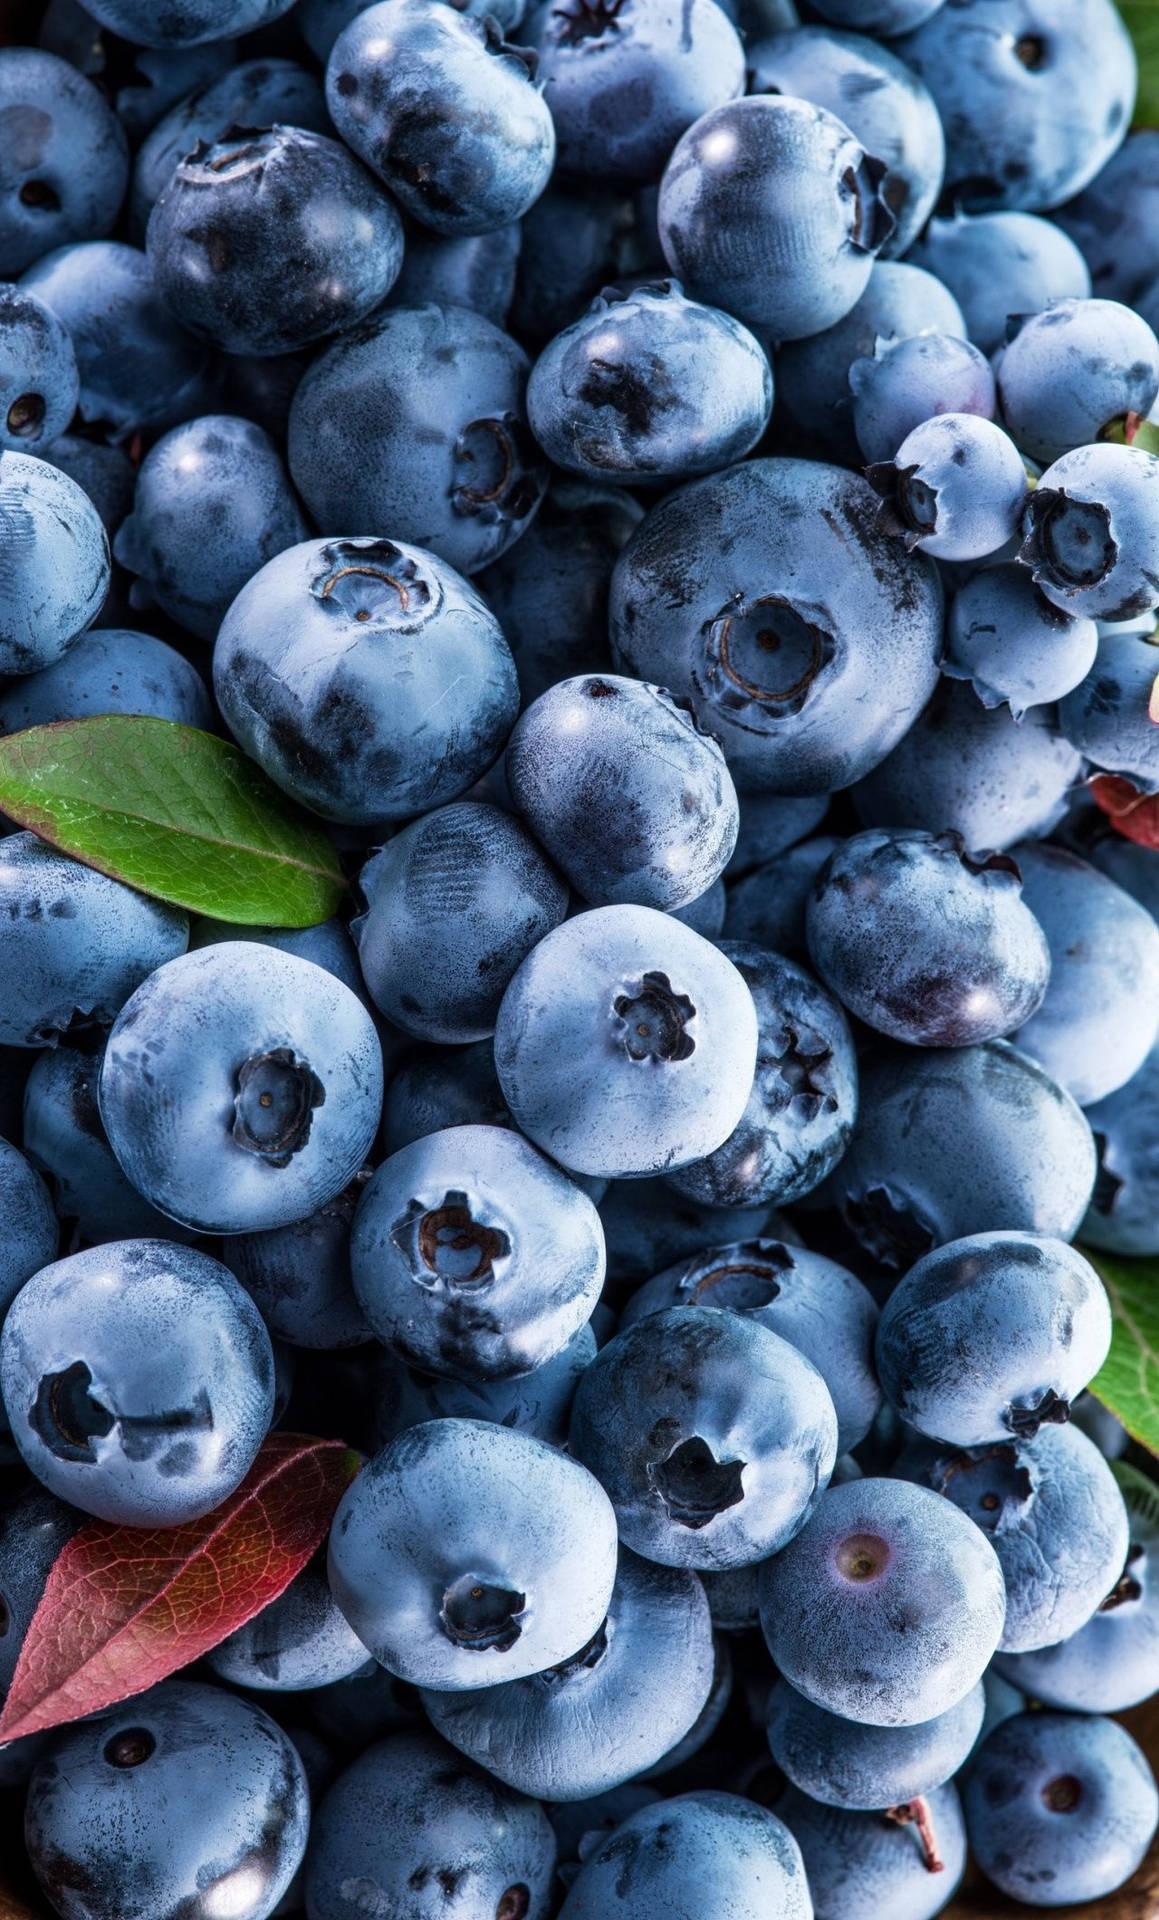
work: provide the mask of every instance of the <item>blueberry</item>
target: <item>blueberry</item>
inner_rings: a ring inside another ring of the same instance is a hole
[[[1159,459],[1137,447],[1100,444],[1077,447],[1049,466],[1028,499],[1023,526],[1024,539],[1019,554],[1047,598],[1067,612],[1106,621],[1124,620],[1151,610],[1159,601]]]
[[[299,929],[247,928],[205,917],[193,920],[189,948],[198,949],[228,941],[248,941],[277,948],[322,967],[366,1002],[366,993],[355,947],[347,927],[340,920],[332,919]],[[385,1047],[387,1040],[385,1031],[380,1036]]]
[[[1128,1516],[1110,1469],[1093,1442],[1074,1425],[1047,1425],[1031,1440],[1016,1437],[990,1446],[955,1449],[912,1440],[903,1451],[894,1471],[950,1498],[990,1537],[1002,1567],[1007,1596],[1006,1620],[1000,1649],[1008,1653],[1044,1647],[1070,1636],[1094,1616],[1120,1576],[1128,1549]]]
[[[6,969],[0,996],[0,1042],[17,1047],[51,1046],[70,1028],[109,1024],[135,989],[160,965],[184,952],[188,936],[187,916],[62,855],[30,833],[12,833],[0,842],[0,901],[6,916]]]
[[[1137,1072],[1123,1085],[1088,1108],[1087,1117],[1093,1131],[1099,1158],[1099,1169],[1089,1210],[1081,1228],[1084,1241],[1092,1246],[1133,1257],[1159,1253],[1159,1154],[1155,1151],[1159,1132],[1159,1048],[1154,1048]]]
[[[702,1750],[712,1742],[720,1729],[733,1696],[733,1658],[727,1636],[715,1632],[713,1638],[715,1659],[709,1696],[689,1731],[656,1762],[636,1777],[645,1782],[661,1780],[671,1788],[672,1782],[667,1776],[681,1773],[687,1761],[702,1754]]]
[[[1159,1034],[1159,928],[1148,911],[1098,870],[1065,849],[1045,843],[1024,842],[1013,852],[1023,877],[1023,901],[1040,922],[1051,949],[1050,981],[1042,1004],[1017,1034],[1018,1047],[1032,1056],[1085,1107],[1129,1082],[1142,1064]]]
[[[126,1180],[113,1155],[100,1120],[97,1096],[100,1057],[65,1045],[42,1050],[35,1057],[24,1093],[23,1134],[26,1153],[50,1184],[56,1212],[70,1234],[88,1243],[144,1237],[184,1238],[180,1229],[149,1205]],[[54,1227],[51,1244],[29,1273],[56,1257],[59,1228]]]
[[[238,49],[235,39],[218,39],[191,47],[134,48],[131,66],[112,96],[116,112],[133,145],[137,146],[161,119],[191,92],[209,85],[235,65]],[[104,50],[97,23],[89,15],[89,33],[84,50],[91,54],[94,40]],[[78,14],[82,11],[78,0],[74,0]]]
[[[223,1242],[223,1259],[255,1303],[273,1336],[297,1348],[328,1349],[357,1345],[370,1338],[370,1329],[353,1290],[350,1271],[350,1232],[354,1211],[365,1183],[359,1175],[349,1186],[310,1215],[287,1226],[258,1233],[232,1235]]]
[[[982,1725],[985,1695],[981,1680],[945,1712],[914,1726],[875,1726],[846,1719],[805,1698],[784,1679],[776,1681],[769,1696],[767,1728],[772,1757],[802,1794],[829,1807],[877,1812],[906,1804],[931,1793],[954,1775],[972,1749]]]
[[[862,1061],[859,1117],[852,1141],[827,1188],[858,1240],[878,1259],[900,1270],[936,1245],[1009,1225],[1018,1231],[1067,1239],[1077,1231],[1090,1198],[1097,1167],[1089,1125],[1074,1101],[1037,1063],[1001,1040],[958,1050],[917,1053],[895,1049]]]
[[[366,1651],[332,1598],[326,1578],[324,1560],[320,1566],[310,1561],[278,1598],[212,1649],[206,1660],[210,1671],[218,1678],[233,1685],[259,1691],[295,1691],[328,1685],[354,1675],[366,1666]]]
[[[0,1382],[15,1441],[31,1469],[46,1487],[85,1512],[129,1526],[173,1526],[211,1511],[236,1487],[253,1462],[273,1414],[273,1361],[268,1335],[256,1309],[225,1267],[204,1254],[157,1238],[106,1243],[48,1265],[27,1282],[9,1309],[0,1339]]]
[[[754,1316],[703,1305],[680,1305],[647,1315],[608,1342],[582,1376],[572,1410],[571,1447],[604,1485],[613,1501],[624,1543],[664,1565],[722,1569],[759,1561],[785,1544],[805,1523],[832,1471],[837,1449],[837,1422],[832,1400],[821,1374],[800,1351]]]
[[[360,824],[406,818],[455,798],[496,760],[516,715],[518,698],[514,667],[498,624],[473,588],[432,554],[383,537],[304,542],[271,560],[245,586],[222,620],[214,653],[214,686],[223,715],[244,748],[291,796],[329,818]]]
[[[260,1920],[274,1910],[304,1857],[309,1821],[309,1798],[303,1766],[291,1741],[255,1704],[217,1688],[177,1679],[65,1729],[32,1776],[25,1818],[27,1850],[42,1888],[63,1920],[180,1920],[197,1910],[229,1912],[232,1920]]]
[[[1159,270],[1159,249],[1156,245],[1156,190],[1159,180],[1159,143],[1154,130],[1142,128],[1129,134],[1078,196],[1053,213],[1051,224],[1066,233],[1081,251],[1097,294],[1133,305],[1147,295]]]
[[[190,662],[164,641],[136,631],[110,627],[87,631],[72,645],[64,657],[13,683],[0,697],[0,732],[5,734],[58,721],[111,713],[149,714],[205,730],[213,729],[212,706],[204,682]]]
[[[25,1142],[28,1158],[6,1140],[0,1139],[0,1193],[3,1197],[5,1237],[0,1265],[0,1315],[27,1280],[57,1255],[59,1228],[48,1188],[36,1168],[36,1158],[30,1142]]]
[[[376,1373],[374,1436],[381,1446],[408,1428],[430,1420],[447,1418],[486,1420],[561,1448],[565,1447],[571,1406],[580,1376],[597,1353],[597,1341],[590,1322],[584,1325],[557,1354],[530,1372],[499,1380],[471,1380],[418,1372],[386,1352]]]
[[[881,250],[883,258],[906,254],[932,213],[943,180],[946,138],[932,97],[917,75],[889,50],[862,36],[875,28],[857,19],[858,8],[851,7],[849,24],[860,29],[846,34],[827,26],[795,28],[750,43],[746,49],[749,94],[790,94],[824,108],[844,123],[867,151],[886,164],[881,193],[897,225]]]
[[[1080,1252],[1060,1241],[1027,1232],[995,1231],[970,1234],[928,1252],[900,1281],[883,1308],[876,1339],[877,1370],[884,1392],[904,1421],[924,1435],[961,1447],[996,1445],[1011,1438],[1032,1440],[1043,1425],[1067,1421],[1071,1402],[1098,1371],[1106,1357],[1111,1335],[1110,1306],[1099,1276]]]
[[[508,743],[505,767],[511,797],[535,834],[580,895],[593,905],[628,904],[671,910],[698,900],[724,869],[735,844],[739,815],[732,779],[717,741],[701,730],[687,704],[675,701],[664,688],[617,676],[585,675],[557,683],[525,710]]]
[[[883,1812],[845,1811],[819,1805],[792,1787],[774,1804],[802,1849],[816,1920],[873,1920],[887,1912],[892,1920],[930,1920],[949,1903],[962,1879],[966,1858],[966,1834],[957,1791],[947,1784],[926,1797]]]
[[[441,236],[417,227],[408,233],[401,271],[391,291],[391,303],[405,307],[438,306],[468,307],[502,329],[514,297],[517,267],[522,243],[521,225],[517,222],[480,236]]]
[[[512,1124],[495,1071],[493,1047],[486,1041],[467,1046],[449,1048],[433,1045],[411,1048],[388,1083],[384,1105],[383,1144],[387,1154],[444,1128],[472,1124],[507,1126]]]
[[[641,218],[641,196],[632,197],[629,189],[555,177],[523,218],[515,293],[509,316],[512,328],[520,337],[542,345],[576,320],[601,289],[639,271],[657,276],[666,270],[653,215],[649,224]]]
[[[28,47],[6,46],[0,53],[0,114],[5,131],[4,150],[0,165],[0,275],[16,277],[43,255],[70,242],[96,239],[110,232],[117,218],[128,179],[128,147],[124,131],[95,85],[57,55]]]
[[[1028,709],[1058,702],[1085,681],[1095,662],[1098,641],[1095,623],[1085,616],[1072,616],[1054,605],[1037,588],[1025,569],[1009,562],[980,569],[953,594],[947,625],[947,650],[941,670],[952,678],[967,681],[986,709],[1008,704],[1013,720],[1020,722]],[[1075,703],[1060,708],[1060,723],[1066,728]],[[1084,751],[1081,739],[1071,742]]]
[[[815,7],[815,11],[833,24],[884,37],[891,37],[915,29],[935,13],[946,0],[822,0],[822,4]]]
[[[392,1909],[416,1920],[546,1920],[552,1908],[556,1844],[544,1811],[462,1757],[428,1731],[401,1734],[365,1749],[341,1775],[324,1798],[314,1818],[305,1881],[308,1920],[362,1920],[369,1899],[386,1915]]]
[[[718,939],[723,929],[726,901],[726,893],[723,877],[718,877],[706,891],[684,906],[670,910],[675,918],[704,937],[714,941]]]
[[[803,1353],[825,1380],[838,1417],[838,1448],[845,1451],[866,1437],[882,1400],[873,1367],[873,1345],[878,1315],[871,1295],[854,1275],[823,1255],[766,1238],[708,1248],[652,1277],[629,1298],[619,1321],[622,1330],[653,1313],[676,1305],[726,1308],[758,1320]]]
[[[110,574],[108,541],[95,507],[76,482],[47,461],[9,450],[0,461],[0,515],[5,531],[6,561],[0,586],[0,667],[6,674],[31,674],[61,659],[98,615],[108,589]]]
[[[124,38],[142,45],[158,47],[187,47],[255,31],[286,13],[293,0],[91,0],[90,9],[101,24]]]
[[[363,868],[358,882],[368,905],[352,926],[363,974],[378,1007],[408,1034],[444,1043],[462,1043],[486,1038],[494,1029],[502,996],[519,964],[545,934],[565,919],[569,890],[521,823],[500,809],[472,799],[434,810],[401,830]]]
[[[1060,723],[1070,743],[1099,769],[1124,775],[1138,791],[1149,794],[1159,791],[1159,733],[1150,715],[1150,701],[1156,678],[1156,651],[1148,636],[1108,634],[1100,639],[1085,678],[1074,685],[1060,705]]]
[[[1107,1718],[1029,1711],[1007,1720],[988,1737],[965,1782],[964,1801],[970,1846],[983,1872],[1006,1894],[1033,1907],[1103,1899],[1124,1883],[1142,1862],[1159,1822],[1159,1795],[1151,1769],[1141,1750],[1124,1728]]]
[[[733,1133],[715,1152],[670,1176],[676,1189],[708,1205],[729,1207],[790,1203],[818,1187],[842,1156],[851,1135],[857,1109],[857,1067],[852,1038],[842,1008],[814,978],[795,963],[761,947],[733,941],[717,943],[750,989],[758,1017],[757,1069],[746,1109]]]
[[[667,1181],[631,1179],[612,1183],[599,1203],[608,1254],[609,1274],[619,1290],[638,1285],[658,1273],[705,1250],[735,1241],[770,1237],[796,1245],[800,1237],[788,1222],[769,1208],[710,1208],[675,1192]]]
[[[1091,289],[1091,277],[1078,246],[1052,222],[1030,213],[1008,210],[932,219],[907,255],[907,262],[938,276],[960,304],[966,322],[965,333],[984,353],[991,354],[1006,341],[1008,315],[1036,313],[1056,302],[1088,299]]]
[[[646,1806],[632,1814],[586,1858],[560,1909],[560,1920],[653,1920],[660,1914],[693,1913],[706,1902],[734,1920],[761,1920],[775,1912],[780,1920],[811,1920],[813,1910],[799,1848],[785,1824],[764,1808],[736,1794],[704,1789]]]
[[[911,551],[916,546],[942,560],[977,561],[1003,547],[1016,533],[1027,493],[1027,473],[1013,441],[991,421],[971,413],[946,412],[922,421],[905,436],[890,461],[867,468],[867,477],[886,503],[882,519]]]
[[[923,828],[933,832],[957,830],[969,848],[1005,849],[1022,838],[1049,833],[1062,817],[1069,791],[1078,783],[1083,759],[1062,734],[1051,708],[1032,708],[1020,724],[1007,711],[987,710],[970,687],[942,680],[929,703],[891,753],[859,780],[852,799],[866,826]]]
[[[252,59],[231,67],[218,78],[193,90],[164,116],[143,141],[135,159],[130,198],[130,216],[134,239],[143,242],[151,209],[170,180],[180,161],[202,141],[211,144],[221,139],[231,127],[258,129],[280,124],[319,133],[331,131],[322,86],[310,71],[286,59]]]
[[[690,699],[700,725],[718,736],[739,787],[783,794],[812,794],[849,785],[882,761],[917,716],[935,684],[942,633],[942,598],[933,563],[921,554],[905,555],[877,523],[877,503],[867,481],[839,468],[800,460],[760,459],[680,488],[648,513],[622,553],[613,575],[610,616],[613,654],[620,668]]]
[[[431,1692],[423,1698],[436,1731],[506,1784],[542,1800],[571,1801],[609,1790],[659,1760],[692,1726],[710,1693],[714,1661],[708,1604],[699,1579],[689,1571],[653,1565],[622,1549],[608,1615],[591,1640],[559,1665],[524,1679],[465,1693]]]
[[[552,1359],[587,1321],[599,1297],[605,1266],[603,1232],[594,1204],[569,1178],[512,1129],[468,1125],[429,1135],[391,1156],[373,1175],[361,1199],[351,1235],[351,1271],[356,1293],[377,1336],[410,1364],[431,1372],[485,1381],[526,1373]]]
[[[773,384],[766,353],[750,332],[728,314],[685,298],[676,282],[660,280],[625,291],[611,287],[595,299],[585,315],[550,341],[533,368],[528,389],[528,416],[537,440],[554,464],[588,479],[642,485],[715,471],[743,457],[763,435],[772,409]]]
[[[800,99],[764,95],[722,105],[703,115],[677,143],[660,182],[659,227],[666,260],[692,297],[731,313],[767,340],[784,341],[815,334],[841,320],[864,292],[874,257],[893,232],[895,222],[882,193],[885,165],[867,154],[843,122],[825,108]]]
[[[339,142],[300,128],[280,126],[261,133],[228,133],[211,144],[200,143],[180,161],[149,215],[147,247],[159,291],[189,331],[229,352],[263,355],[296,352],[369,316],[390,292],[402,263],[403,236],[400,215],[375,179]]]
[[[208,349],[177,325],[161,297],[147,254],[134,247],[110,240],[63,247],[39,260],[24,276],[20,285],[52,309],[72,337],[80,379],[79,413],[83,422],[115,440],[129,441],[136,432],[155,432],[206,410],[211,402]]]
[[[157,968],[128,1002],[110,1034],[100,1075],[100,1114],[118,1162],[134,1186],[161,1211],[200,1231],[232,1233],[263,1230],[298,1222],[340,1193],[363,1164],[378,1127],[382,1086],[381,1052],[370,1016],[349,989],[312,962],[251,942],[215,944]]]
[[[390,187],[410,215],[440,234],[484,234],[521,217],[547,185],[555,158],[555,133],[551,115],[535,79],[535,58],[506,43],[494,17],[477,18],[425,0],[391,0],[360,12],[339,35],[329,54],[326,82],[328,108],[341,139]]]
[[[780,1674],[814,1703],[848,1719],[883,1727],[912,1726],[949,1711],[976,1686],[1001,1637],[1006,1602],[1000,1566],[991,1544],[968,1517],[930,1490],[895,1479],[863,1478],[828,1489],[801,1531],[763,1566],[761,1577],[761,1627]]]
[[[973,5],[942,5],[926,22],[900,40],[894,51],[924,79],[940,112],[947,137],[946,202],[973,211],[998,208],[1039,210],[1056,206],[1087,185],[1118,146],[1133,113],[1137,69],[1131,43],[1115,7],[1102,0],[973,0]],[[1091,67],[1090,47],[1099,47],[1098,66]]]
[[[956,1047],[1009,1035],[1039,1008],[1047,991],[1051,962],[1046,937],[1023,897],[1020,871],[1011,855],[968,852],[957,833],[871,830],[842,842],[816,877],[806,911],[807,940],[813,965],[844,1006],[859,1019],[895,1039],[927,1047]]]
[[[52,1566],[81,1521],[75,1510],[35,1484],[0,1509],[0,1704],[8,1693],[31,1621],[38,1607]],[[7,1760],[14,1750],[9,1747],[0,1758]]]
[[[853,361],[848,373],[854,428],[863,459],[871,463],[892,462],[909,434],[936,415],[976,416],[990,423],[998,407],[994,377],[985,356],[969,342],[931,330],[891,341],[878,341],[869,357]]]
[[[552,1804],[546,1809],[559,1846],[558,1872],[565,1885],[570,1885],[578,1872],[582,1859],[590,1855],[623,1821],[644,1808],[655,1805],[662,1797],[657,1788],[640,1781],[632,1781],[589,1798]]]
[[[736,848],[726,870],[726,880],[731,883],[803,841],[821,825],[828,811],[830,796],[826,794],[797,796],[746,792]],[[774,941],[758,941],[778,950]]]
[[[960,306],[948,287],[918,265],[876,259],[865,290],[850,311],[834,325],[806,339],[782,344],[775,361],[777,400],[797,424],[826,455],[860,465],[860,453],[853,426],[853,398],[848,371],[857,360],[873,356],[878,340],[893,341],[929,332],[964,340],[968,329]]]
[[[133,606],[158,605],[198,638],[212,642],[227,608],[254,573],[278,553],[306,539],[307,527],[274,443],[260,427],[228,415],[209,414],[174,428],[152,447],[139,469],[133,511],[122,524],[114,543],[115,558],[137,576],[130,594]]]
[[[495,1035],[495,1062],[503,1093],[515,1122],[534,1142],[573,1172],[618,1177],[668,1171],[704,1157],[729,1137],[744,1111],[756,1062],[758,1023],[750,991],[736,968],[705,939],[649,907],[609,906],[581,914],[544,937],[523,962],[504,994]]]
[[[1104,299],[1074,298],[1057,300],[1042,311],[1012,319],[996,374],[1002,417],[1021,450],[1044,466],[1102,436],[1105,428],[1125,414],[1148,414],[1159,392],[1159,341],[1146,321],[1126,306]]]
[[[18,287],[0,285],[0,446],[43,453],[45,447],[67,430],[77,403],[80,382],[71,340],[53,311],[31,293]]]
[[[487,1421],[437,1419],[400,1434],[366,1466],[340,1503],[330,1537],[329,1578],[338,1604],[376,1659],[404,1680],[439,1690],[477,1689],[531,1675],[563,1661],[592,1638],[606,1616],[614,1583],[617,1547],[614,1510],[599,1483],[579,1462],[529,1436]]]
[[[388,526],[391,538],[429,548],[461,572],[475,573],[509,548],[532,518],[546,487],[546,466],[525,422],[524,397],[529,362],[520,346],[482,317],[463,308],[388,309],[348,337],[337,340],[313,362],[294,395],[289,424],[289,470],[318,524]],[[455,20],[451,9],[438,5],[429,11]]]

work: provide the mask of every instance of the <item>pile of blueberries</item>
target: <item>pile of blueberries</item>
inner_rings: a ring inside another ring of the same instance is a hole
[[[299,932],[193,918],[3,822],[0,884],[0,1699],[57,1555],[88,1518],[149,1530],[211,1515],[239,1487],[271,1429],[343,1439],[363,1457],[322,1550],[280,1597],[193,1667],[118,1706],[0,1748],[0,1874],[36,1913],[100,1920],[930,1920],[972,1870],[1031,1907],[1104,1900],[1139,1868],[1159,1822],[1152,1767],[1117,1715],[1159,1691],[1159,1479],[1089,1387],[1110,1349],[1109,1297],[1088,1255],[1159,1256],[1159,852],[1119,835],[1091,789],[1106,774],[1159,795],[1159,456],[1159,132],[1132,133],[1136,59],[1112,0],[814,0],[514,0],[46,0],[0,66],[0,732],[108,713],[155,715],[228,737],[327,831],[351,881],[351,911]]]

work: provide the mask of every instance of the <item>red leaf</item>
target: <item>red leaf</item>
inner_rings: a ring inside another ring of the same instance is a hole
[[[24,1643],[0,1722],[0,1743],[87,1715],[150,1687],[211,1649],[280,1595],[321,1544],[341,1496],[359,1469],[359,1457],[342,1443],[276,1432],[267,1438],[251,1470],[228,1500],[204,1518],[172,1528],[147,1529],[90,1521],[67,1544],[54,1565]]]
[[[1120,833],[1133,842],[1154,849],[1159,849],[1159,795],[1141,794],[1129,780],[1117,775],[1100,774],[1089,782],[1092,796]]]

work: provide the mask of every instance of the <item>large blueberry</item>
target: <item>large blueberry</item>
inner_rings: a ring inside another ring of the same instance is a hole
[[[98,88],[65,60],[36,48],[8,45],[0,53],[0,125],[5,130],[0,145],[0,274],[12,279],[47,252],[72,242],[96,239],[111,231],[120,209],[128,178],[128,144],[123,130]]]
[[[77,403],[79,384],[75,353],[68,334],[53,311],[26,289],[0,284],[0,447],[39,453],[67,430]]]
[[[763,1807],[734,1793],[703,1789],[648,1805],[633,1813],[586,1857],[560,1911],[560,1920],[655,1920],[655,1916],[704,1911],[701,1895],[731,1920],[767,1920],[772,1912],[781,1920],[812,1920],[813,1910],[800,1851],[787,1826]]]
[[[60,660],[98,615],[108,590],[110,572],[108,541],[97,510],[80,486],[52,464],[29,455],[8,451],[0,461],[0,524],[3,528],[5,561],[0,579],[0,667],[8,674],[31,674]]]
[[[1050,220],[1016,210],[999,211],[932,219],[909,251],[906,261],[939,277],[959,303],[966,322],[965,333],[984,353],[991,354],[1005,342],[1008,315],[1034,313],[1056,301],[1087,298],[1091,290],[1091,277],[1079,248]]]
[[[767,1732],[773,1758],[799,1792],[826,1806],[871,1812],[901,1806],[940,1787],[956,1773],[976,1743],[983,1721],[985,1694],[981,1680],[947,1711],[917,1725],[886,1727],[849,1720],[807,1699],[783,1678],[776,1681],[768,1698]]]
[[[136,630],[108,627],[86,631],[63,658],[11,684],[0,697],[0,733],[14,733],[29,727],[111,713],[149,714],[208,731],[213,727],[211,698],[197,669],[168,643]]]
[[[1008,704],[1013,719],[1021,723],[1028,708],[1052,704],[1079,687],[1075,702],[1060,708],[1059,720],[1066,729],[1068,714],[1082,711],[1087,697],[1080,686],[1096,662],[1097,632],[1093,619],[1068,614],[1045,597],[1023,566],[1008,562],[979,569],[956,591],[950,607],[942,672],[955,679],[968,681],[986,709]],[[1136,727],[1131,734],[1144,739],[1142,727]],[[1088,752],[1081,738],[1071,743]],[[1119,727],[1105,731],[1118,737]],[[1159,746],[1156,742],[1156,764],[1159,769]]]
[[[1102,438],[1107,426],[1130,413],[1148,414],[1159,392],[1159,342],[1145,319],[1117,301],[1066,297],[1009,324],[1007,341],[997,367],[998,392],[1004,423],[1022,451],[1044,466],[1072,450]]]
[[[773,1803],[802,1850],[813,1903],[814,1920],[875,1920],[887,1913],[891,1920],[932,1920],[952,1899],[962,1879],[966,1861],[966,1833],[957,1791],[951,1783],[912,1803],[903,1803],[885,1813],[839,1810],[819,1804],[792,1787]]]
[[[1018,557],[1031,569],[1034,580],[1049,599],[1065,611],[1105,621],[1122,621],[1149,612],[1159,604],[1159,459],[1138,446],[1110,444],[1081,445],[1050,464],[1029,497],[1023,520],[1023,540]]]

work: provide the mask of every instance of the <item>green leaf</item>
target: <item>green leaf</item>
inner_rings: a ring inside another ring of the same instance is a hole
[[[1119,10],[1135,47],[1139,72],[1138,92],[1134,120],[1136,127],[1159,126],[1159,0],[1118,0]]]
[[[1112,1342],[1108,1359],[1089,1388],[1117,1417],[1133,1438],[1159,1456],[1159,1259],[1122,1259],[1088,1247],[1083,1250],[1103,1279],[1111,1302],[1113,1318]]]
[[[331,916],[346,885],[334,849],[321,828],[294,807],[235,745],[190,727],[156,717],[108,715],[37,727],[0,738],[0,810],[70,856],[158,899],[234,924],[302,928]]]

